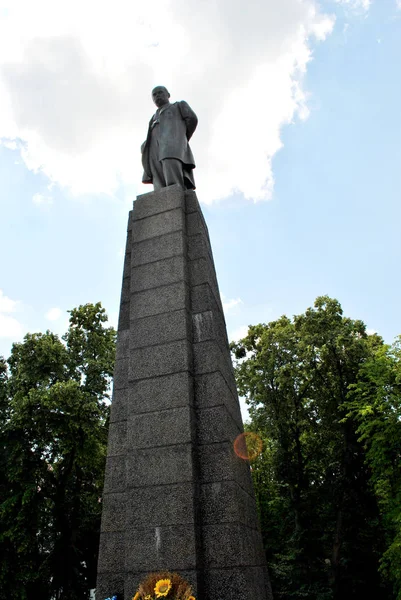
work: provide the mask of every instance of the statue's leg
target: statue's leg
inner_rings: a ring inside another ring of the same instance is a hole
[[[161,161],[162,163],[164,178],[166,182],[166,186],[174,185],[175,184],[179,184],[183,190],[185,189],[184,182],[183,170],[183,166],[182,162],[178,159],[171,158],[167,158]]]
[[[155,127],[152,134],[149,151],[149,164],[152,176],[152,181],[155,191],[167,186],[165,179],[163,171],[162,163],[159,159],[159,148],[158,129],[159,128]]]
[[[154,188],[154,190],[158,190],[162,188],[166,187],[166,183],[163,172],[162,166],[160,161],[156,161],[153,163],[150,161],[151,170],[152,174],[152,181]]]

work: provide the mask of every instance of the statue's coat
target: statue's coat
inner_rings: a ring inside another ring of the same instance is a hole
[[[144,170],[142,181],[144,183],[152,183],[152,175],[149,163],[149,151],[152,126],[155,119],[159,119],[159,124],[154,126],[159,127],[159,161],[168,158],[173,158],[181,160],[183,164],[184,176],[194,184],[192,175],[192,171],[195,167],[195,161],[190,147],[188,142],[195,130],[198,122],[197,117],[185,100],[175,103],[162,106],[152,117],[149,123],[147,138],[142,147],[142,162]]]

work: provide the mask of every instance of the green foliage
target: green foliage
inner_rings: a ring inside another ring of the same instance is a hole
[[[381,560],[381,571],[385,577],[393,582],[397,600],[401,600],[401,338],[398,339],[392,347],[384,346],[380,347],[374,356],[363,365],[359,372],[357,382],[351,386],[347,406],[349,410],[348,417],[355,419],[358,424],[357,433],[366,451],[366,459],[371,475],[370,480],[379,504],[386,537],[386,549]]]
[[[107,438],[108,396],[115,354],[115,330],[104,326],[107,317],[100,303],[85,305],[71,311],[69,329],[62,339],[48,331],[44,334],[28,334],[22,343],[13,345],[7,368],[5,361],[0,362],[0,392],[1,428],[0,467],[2,478],[0,505],[0,598],[22,600],[34,598],[86,599],[95,579],[103,477]]]
[[[357,383],[360,370],[367,362],[373,361],[383,342],[378,336],[368,336],[363,322],[344,318],[339,302],[326,296],[317,298],[314,306],[292,320],[284,316],[274,322],[249,327],[248,336],[231,347],[236,361],[237,386],[250,405],[251,428],[265,439],[265,451],[252,467],[265,544],[275,597],[284,599],[303,598],[310,600],[347,600],[374,594],[381,598],[390,598],[378,574],[379,558],[385,547],[384,534],[376,499],[370,484],[370,473],[365,460],[365,452],[356,432],[357,425],[352,417],[346,418],[349,388]]]

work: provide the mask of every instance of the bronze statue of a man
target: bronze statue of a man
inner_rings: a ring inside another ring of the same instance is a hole
[[[143,183],[153,183],[155,190],[175,184],[179,184],[184,189],[195,189],[193,170],[195,166],[194,158],[188,142],[197,127],[198,120],[196,115],[185,101],[176,102],[171,104],[169,101],[170,95],[167,89],[163,86],[157,86],[152,91],[152,97],[157,109],[150,121],[146,140],[142,145]]]

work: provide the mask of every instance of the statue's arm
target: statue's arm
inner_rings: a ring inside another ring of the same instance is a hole
[[[186,124],[186,133],[188,141],[192,136],[196,128],[198,123],[198,119],[195,113],[190,107],[186,101],[180,101],[179,104],[181,115]]]

